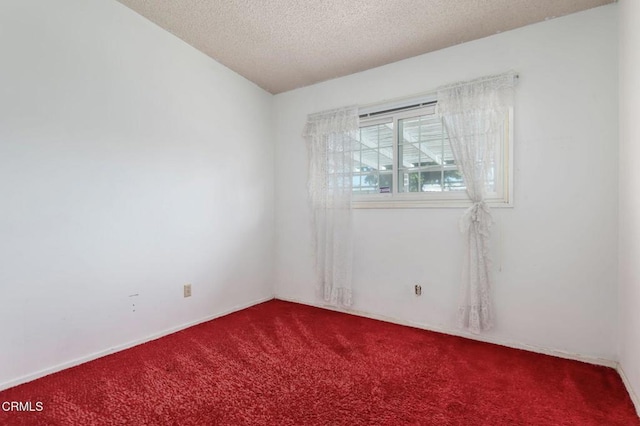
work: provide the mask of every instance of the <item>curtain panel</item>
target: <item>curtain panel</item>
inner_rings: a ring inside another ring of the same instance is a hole
[[[489,243],[492,220],[491,212],[486,200],[486,189],[489,173],[492,167],[495,150],[504,131],[509,109],[514,105],[514,87],[517,76],[513,71],[500,75],[486,77],[471,81],[454,84],[440,88],[437,94],[437,108],[446,128],[456,163],[463,176],[468,196],[473,205],[462,215],[460,226],[465,238],[460,304],[458,308],[458,321],[460,326],[474,333],[479,333],[492,327],[494,317],[491,299],[491,260]]]
[[[358,107],[348,107],[316,114],[309,115],[304,131],[309,157],[308,189],[311,202],[313,226],[312,230],[318,292],[326,303],[336,306],[350,306],[352,302],[352,263],[353,255],[352,232],[352,211],[351,206],[353,178],[353,147],[359,128]]]

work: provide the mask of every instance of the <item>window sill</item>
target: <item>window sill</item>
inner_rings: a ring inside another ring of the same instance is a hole
[[[471,200],[448,200],[444,199],[436,200],[413,200],[391,199],[388,198],[383,200],[352,200],[352,209],[392,209],[401,208],[405,209],[426,208],[468,208],[472,206]],[[490,208],[514,208],[512,201],[501,199],[486,200]]]

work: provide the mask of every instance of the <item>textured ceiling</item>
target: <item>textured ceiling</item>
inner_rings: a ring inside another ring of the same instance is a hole
[[[117,0],[273,94],[346,75],[555,17],[610,3],[615,0]]]

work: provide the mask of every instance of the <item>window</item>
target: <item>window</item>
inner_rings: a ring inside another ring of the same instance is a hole
[[[359,134],[353,148],[354,167],[353,174],[353,208],[422,207],[462,207],[470,205],[462,176],[457,167],[442,120],[435,113],[435,101],[407,107],[394,108],[389,112],[361,114]],[[511,154],[510,145],[511,113],[506,118],[503,136],[495,151],[492,168],[487,173],[487,201],[494,206],[510,206],[512,201],[510,174]]]

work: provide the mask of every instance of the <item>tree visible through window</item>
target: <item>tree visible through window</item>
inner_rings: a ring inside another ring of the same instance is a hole
[[[440,119],[433,114],[398,119],[398,154],[399,176],[398,192],[432,192],[457,191],[465,189],[463,179],[457,168],[445,130]]]
[[[355,194],[461,191],[465,189],[462,176],[457,169],[446,133],[441,120],[433,112],[431,107],[412,112],[410,117],[400,118],[406,115],[390,116],[380,123],[370,124],[365,120],[360,128],[359,138],[354,148],[354,166],[353,189]],[[397,169],[397,184],[394,185],[394,173]]]
[[[426,106],[412,107],[361,117],[359,135],[353,146],[353,193],[355,202],[382,202],[391,203],[399,201],[405,202],[444,201],[463,201],[467,199],[464,180],[456,164],[445,128],[441,119],[435,112],[435,101]],[[493,167],[488,171],[486,191],[489,199],[498,199],[504,195],[504,169],[509,130],[505,128],[505,136],[502,146],[497,147]]]

